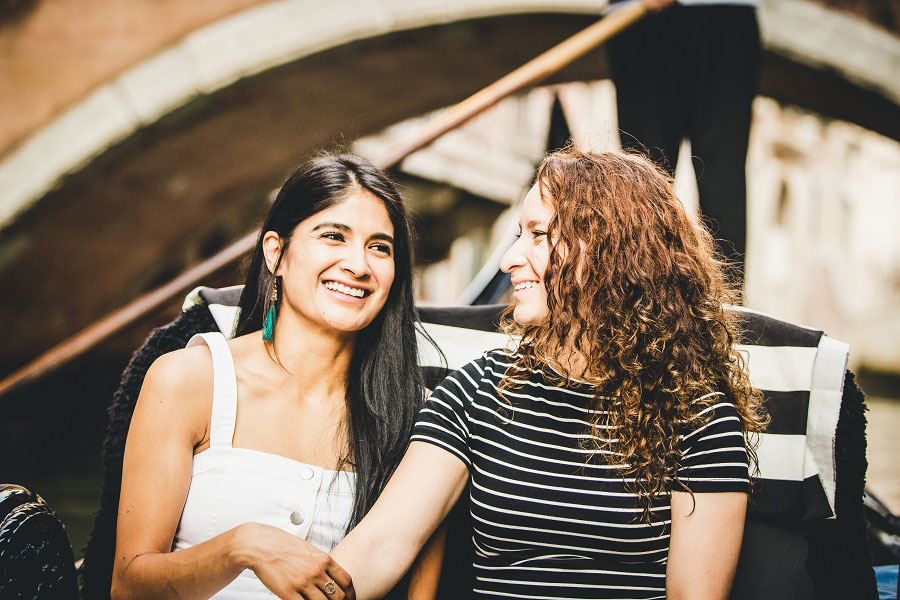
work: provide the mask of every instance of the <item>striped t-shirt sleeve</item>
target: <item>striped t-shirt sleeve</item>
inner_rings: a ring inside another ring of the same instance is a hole
[[[681,467],[678,471],[678,478],[694,493],[717,492],[749,492],[749,465],[740,418],[733,404],[718,393],[716,401],[699,413],[709,420],[687,431],[682,437],[682,454]],[[677,491],[677,485],[672,491]]]
[[[471,470],[471,454],[469,446],[469,431],[467,419],[467,411],[477,390],[478,382],[483,374],[484,359],[481,358],[468,364],[446,377],[434,390],[420,411],[410,441],[424,441],[445,449],[458,457]]]

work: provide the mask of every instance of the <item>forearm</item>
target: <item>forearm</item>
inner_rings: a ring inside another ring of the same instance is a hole
[[[182,600],[207,599],[233,581],[242,570],[252,567],[252,557],[247,549],[239,543],[245,526],[240,526],[187,549],[171,552],[149,552],[137,554],[129,559],[122,558],[113,573],[111,600],[171,598]]]
[[[445,521],[434,533],[419,554],[410,570],[409,585],[407,596],[408,600],[432,600],[436,598],[441,576],[446,543],[447,525]]]
[[[378,598],[386,594],[406,572],[419,552],[445,518],[465,487],[469,475],[465,464],[452,454],[436,446],[414,440],[375,505],[360,523],[332,552],[332,558],[352,576],[358,599]]]
[[[391,528],[361,527],[353,530],[332,552],[332,558],[346,570],[352,577],[357,600],[367,600],[380,598],[387,594],[409,569],[428,536],[412,543],[403,536],[395,536],[388,533],[378,536],[374,530],[389,532]]]

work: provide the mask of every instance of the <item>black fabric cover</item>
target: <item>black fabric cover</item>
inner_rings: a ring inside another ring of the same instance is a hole
[[[195,306],[184,312],[174,322],[153,331],[132,357],[122,376],[108,411],[109,424],[103,450],[104,481],[101,494],[100,505],[84,554],[84,560],[80,573],[82,581],[82,596],[88,600],[106,600],[110,597],[111,577],[115,546],[116,526],[125,442],[133,411],[146,373],[153,361],[161,355],[184,347],[192,336],[197,333],[217,331],[217,326],[208,309],[203,306]]]
[[[874,577],[865,537],[862,504],[865,469],[865,407],[863,395],[848,371],[840,415],[835,455],[837,475],[836,519],[803,523],[790,515],[802,512],[801,508],[785,511],[783,506],[771,507],[769,515],[764,507],[752,507],[732,597],[741,599],[876,598]],[[105,599],[109,596],[124,443],[137,395],[147,369],[158,355],[183,347],[194,333],[218,330],[206,306],[194,306],[169,325],[154,331],[130,361],[110,408],[110,425],[104,448],[105,478],[100,507],[86,551],[82,573],[86,600]],[[465,598],[472,585],[470,528],[466,495],[451,513],[445,562],[439,597],[449,599]],[[757,313],[742,313],[744,343],[777,346],[815,347],[823,332],[800,327]],[[495,332],[502,305],[467,307],[420,307],[419,312],[423,322]],[[782,493],[798,502],[821,489],[817,482],[783,482],[791,487]],[[200,295],[207,301],[235,306],[240,289],[208,290]],[[431,387],[446,371],[431,367],[425,373]],[[779,419],[784,428],[791,429],[790,420]],[[779,483],[759,482],[763,485]]]
[[[13,484],[1,484],[0,489],[0,598],[7,600],[77,600],[78,594],[72,549],[63,525],[54,512],[39,495],[24,487]]]

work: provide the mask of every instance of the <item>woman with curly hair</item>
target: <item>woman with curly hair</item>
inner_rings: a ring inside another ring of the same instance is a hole
[[[331,555],[352,575],[357,598],[378,597],[402,574],[469,482],[474,549],[474,598],[727,598],[739,555],[754,453],[751,434],[764,426],[759,396],[750,386],[739,354],[731,347],[737,336],[735,321],[723,306],[735,297],[714,254],[711,234],[688,218],[668,176],[644,157],[621,153],[591,153],[567,150],[547,156],[539,170],[536,184],[526,196],[520,218],[521,236],[503,258],[502,269],[510,274],[516,292],[507,331],[521,339],[514,350],[492,350],[448,377],[434,392],[419,415],[407,453],[372,510]]]

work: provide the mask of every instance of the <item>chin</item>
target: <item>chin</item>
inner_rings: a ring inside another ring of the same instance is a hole
[[[525,326],[540,325],[547,316],[544,314],[539,314],[540,311],[531,310],[523,306],[518,306],[514,309],[513,316],[514,320],[519,324]]]

